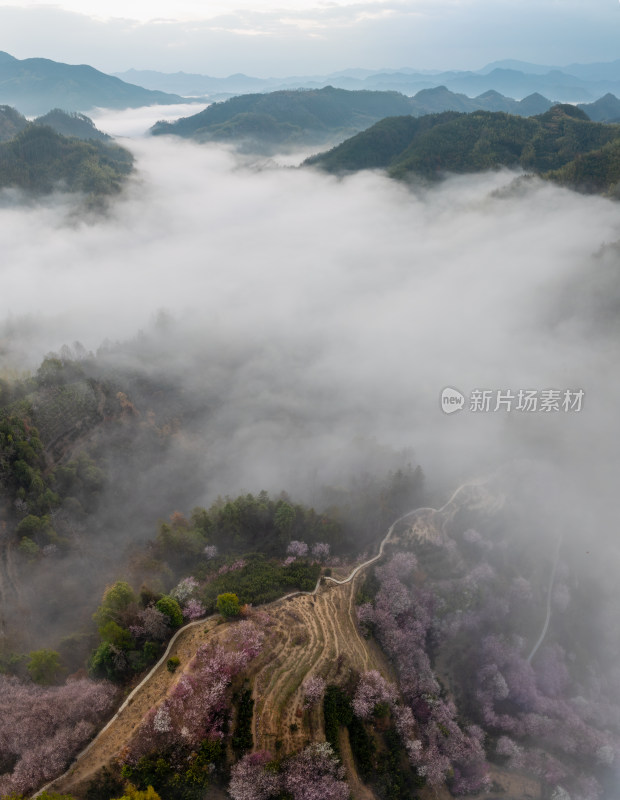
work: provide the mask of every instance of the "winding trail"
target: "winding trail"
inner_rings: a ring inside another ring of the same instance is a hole
[[[215,614],[208,617],[191,622],[179,629],[170,640],[162,657],[128,695],[116,712],[90,743],[75,757],[67,770],[41,788],[31,798],[36,798],[45,791],[56,788],[66,779],[72,777],[92,750],[103,741],[106,735],[127,709],[147,689],[148,685],[159,673],[163,673],[167,683],[172,682],[172,676],[168,674],[165,666],[168,659],[181,639],[185,637],[192,628],[202,627],[207,634],[216,625],[221,615]],[[374,563],[380,560],[396,526],[404,520],[417,514],[445,512],[454,502],[459,493],[468,487],[483,484],[489,479],[480,479],[466,482],[457,487],[447,502],[439,509],[420,507],[407,512],[392,523],[380,543],[378,554],[355,567],[347,577],[341,580],[325,576],[319,576],[313,591],[298,591],[287,594],[261,608],[282,604],[292,598],[303,596],[314,598],[319,592],[322,580],[341,586],[352,582],[358,574]],[[149,707],[157,700],[150,695],[147,699]],[[106,753],[110,749],[109,745],[105,747]],[[457,509],[447,517],[451,518]]]
[[[552,592],[554,584],[555,576],[559,560],[560,549],[563,539],[563,533],[558,538],[555,552],[554,561],[550,578],[547,595],[546,618],[540,635],[537,641],[527,659],[527,663],[531,663],[532,660],[543,641],[547,633],[551,616],[551,606]]]

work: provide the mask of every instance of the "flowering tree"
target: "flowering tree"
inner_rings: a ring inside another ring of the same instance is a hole
[[[309,549],[307,543],[300,541],[294,540],[289,543],[287,550],[287,555],[297,557],[304,557],[308,555]]]
[[[362,719],[366,720],[371,717],[376,706],[381,703],[385,703],[392,707],[397,702],[397,693],[396,688],[393,684],[389,684],[375,669],[364,673],[359,682],[353,700],[353,709],[356,715]]]
[[[322,542],[318,542],[313,545],[311,550],[313,558],[317,560],[322,562],[326,560],[329,556],[330,552],[330,545],[326,543]]]
[[[436,598],[430,591],[418,588],[409,589],[404,583],[416,565],[415,557],[407,553],[397,553],[385,566],[375,569],[381,585],[373,605],[367,604],[359,609],[360,622],[373,625],[380,641],[397,665],[402,690],[409,709],[394,708],[397,727],[407,749],[411,763],[431,786],[440,786],[452,774],[452,789],[454,793],[467,793],[485,788],[489,782],[482,743],[484,733],[475,726],[463,729],[458,725],[456,708],[452,702],[442,698],[439,685],[432,671],[426,648],[427,640],[433,629]],[[373,682],[367,688],[365,683],[357,699],[361,714],[368,713],[373,696]],[[375,682],[376,692],[389,690]],[[414,728],[418,732],[414,739]]]
[[[326,684],[325,680],[319,676],[312,676],[305,680],[302,687],[305,699],[304,708],[309,708],[316,705],[321,702],[325,692]]]
[[[348,800],[350,796],[350,790],[344,779],[345,773],[329,743],[325,742],[311,744],[288,762],[284,776],[284,787],[292,796],[294,800]]]
[[[15,762],[12,771],[0,775],[0,796],[12,794],[27,794],[46,781],[52,779],[64,770],[71,758],[93,734],[96,726],[111,707],[116,691],[108,682],[98,683],[85,679],[67,681],[64,686],[44,687],[23,683],[16,678],[0,675],[0,753],[10,755]]]
[[[222,644],[206,644],[200,647],[189,666],[188,672],[181,676],[170,695],[156,708],[151,709],[143,721],[130,747],[129,763],[135,764],[140,758],[153,752],[175,749],[179,745],[195,746],[205,739],[223,738],[222,728],[229,715],[229,700],[227,690],[234,676],[240,673],[261,650],[264,636],[260,630],[250,621],[243,621],[234,627]]]
[[[140,638],[151,641],[163,641],[170,635],[170,621],[168,616],[154,606],[150,606],[138,612],[138,624],[129,626],[130,631],[135,638]]]
[[[191,620],[199,619],[201,617],[205,615],[206,611],[202,603],[195,599],[189,599],[182,609],[184,618]]]
[[[183,579],[179,583],[169,594],[180,603],[184,603],[192,595],[199,585],[197,580],[191,576]]]
[[[271,754],[266,751],[260,751],[245,756],[233,766],[228,791],[233,800],[267,800],[281,792],[282,784],[282,777],[274,772],[266,770],[265,766],[271,759]]]

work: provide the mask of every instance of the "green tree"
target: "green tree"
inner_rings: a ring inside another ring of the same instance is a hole
[[[223,617],[228,618],[238,616],[240,612],[240,603],[237,594],[229,592],[218,595],[216,605],[217,610]]]
[[[291,535],[295,521],[295,510],[287,501],[281,501],[278,506],[274,516],[274,525],[280,534],[282,543],[290,540]]]
[[[135,602],[135,595],[129,584],[123,581],[118,581],[112,585],[107,587],[104,593],[101,605],[93,616],[93,617],[100,631],[110,619],[118,623],[131,604]]]
[[[98,629],[103,642],[108,642],[118,649],[127,650],[131,648],[132,642],[132,638],[130,633],[127,629],[122,627],[113,620],[109,620]]]
[[[125,794],[118,800],[161,800],[159,795],[150,784],[145,791],[141,791],[130,783],[128,783],[125,788]]]
[[[177,628],[181,626],[183,622],[183,614],[181,609],[177,600],[170,596],[165,595],[156,602],[156,608],[161,612],[168,617],[169,623],[173,628]]]
[[[53,683],[61,669],[60,658],[58,652],[52,650],[43,649],[29,652],[29,660],[27,665],[27,669],[33,681],[40,684],[45,685]]]

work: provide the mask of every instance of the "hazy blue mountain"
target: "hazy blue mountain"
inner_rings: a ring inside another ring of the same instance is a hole
[[[586,63],[574,63],[562,66],[554,65],[542,65],[516,60],[505,60],[494,62],[481,69],[480,74],[487,74],[496,68],[516,70],[526,74],[537,75],[545,75],[553,71],[559,71],[575,77],[581,80],[594,82],[605,81],[620,81],[620,59],[612,62]]]
[[[490,90],[472,99],[465,94],[452,92],[445,85],[431,89],[420,90],[411,100],[412,113],[417,116],[424,114],[437,113],[449,110],[471,112],[478,110],[501,111],[522,116],[530,116],[547,111],[554,104],[539,94],[531,95],[523,100],[516,100],[505,96],[494,90]]]
[[[516,59],[502,59],[488,64],[477,72],[480,74],[490,74],[494,69],[519,71],[525,74],[536,75],[536,74],[543,75],[553,70],[562,70],[562,67],[555,65],[544,65],[536,64]]]
[[[46,59],[36,58],[19,60],[4,52],[0,52],[0,103],[15,106],[22,114],[32,115],[43,114],[54,108],[62,108],[68,111],[85,111],[97,106],[120,109],[158,104],[169,104],[183,102],[179,96],[157,91],[152,91],[126,83],[117,78],[103,73],[87,65],[70,65]]]
[[[121,80],[152,90],[158,90],[169,92],[188,97],[192,96],[197,97],[224,94],[236,94],[261,91],[277,86],[282,82],[275,79],[264,79],[238,74],[223,78],[218,78],[205,75],[180,72],[171,74],[150,70],[130,70],[113,74]]]
[[[319,89],[328,86],[351,90],[397,91],[412,96],[423,90],[444,86],[453,92],[473,98],[492,91],[517,99],[540,93],[556,102],[584,102],[598,98],[609,92],[620,94],[620,60],[608,63],[574,64],[564,66],[535,64],[512,59],[490,63],[478,71],[438,70],[425,70],[409,68],[372,70],[351,68],[324,75],[289,76],[282,78],[260,78],[244,75],[234,75],[224,78],[182,73],[169,74],[151,71],[128,70],[116,76],[148,88],[174,92],[185,95],[206,95],[213,99],[222,99],[236,94],[305,88]]]
[[[588,116],[591,120],[601,122],[614,122],[620,120],[620,100],[614,94],[609,93],[593,103],[585,104],[579,104],[579,106]]]

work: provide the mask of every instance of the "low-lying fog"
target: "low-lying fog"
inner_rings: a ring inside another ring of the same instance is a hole
[[[55,646],[58,637],[85,626],[106,582],[122,576],[128,552],[119,545],[155,536],[157,517],[213,501],[218,494],[288,490],[296,500],[314,502],[318,486],[346,484],[354,475],[383,470],[408,459],[423,466],[433,496],[441,503],[458,483],[515,463],[521,478],[508,483],[519,524],[549,564],[560,532],[569,531],[572,563],[582,577],[595,577],[600,605],[587,612],[607,665],[618,664],[616,501],[618,473],[620,254],[620,205],[505,172],[449,179],[433,188],[408,187],[371,172],[338,179],[309,170],[286,167],[295,157],[254,164],[223,147],[141,136],[162,109],[97,114],[99,128],[134,138],[120,140],[136,154],[137,173],[106,215],[82,218],[67,198],[55,197],[36,205],[15,205],[7,194],[1,208],[0,375],[35,370],[46,353],[78,341],[94,352],[106,342],[147,341],[151,349],[104,347],[105,359],[166,375],[195,411],[189,430],[172,439],[164,464],[146,464],[121,500],[108,496],[101,505],[119,503],[117,529],[108,532],[103,521],[85,545],[54,563],[15,601],[31,635],[20,647]],[[518,390],[586,392],[581,411],[516,411]],[[513,392],[513,411],[471,412],[468,397],[476,389],[490,391]],[[465,408],[450,415],[443,413],[439,396],[447,386],[465,394]],[[59,587],[73,599],[61,619],[48,603]]]
[[[81,221],[60,201],[33,207],[4,207],[0,239],[3,258],[0,316],[4,323],[2,362],[4,369],[35,368],[45,353],[77,340],[93,351],[105,340],[124,340],[150,328],[162,309],[170,318],[161,353],[168,352],[170,373],[188,389],[220,399],[205,434],[205,463],[210,482],[195,502],[207,502],[220,493],[288,489],[303,495],[311,475],[320,482],[337,479],[352,442],[361,438],[397,450],[412,448],[431,480],[453,482],[520,458],[552,464],[573,514],[596,507],[593,527],[605,525],[617,473],[618,354],[617,309],[620,296],[616,242],[620,237],[620,206],[604,199],[582,196],[535,180],[519,182],[508,172],[450,179],[432,189],[412,189],[372,172],[339,179],[308,170],[243,164],[228,149],[166,138],[122,140],[136,155],[138,173],[105,218]],[[462,390],[585,390],[582,412],[472,412],[467,409],[449,416],[441,412],[440,393],[447,386]],[[144,131],[156,118],[152,110],[96,117],[103,130]]]

